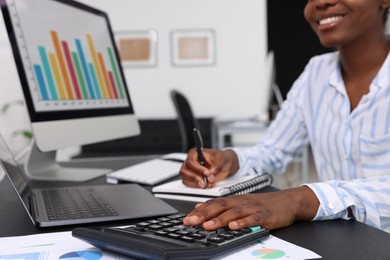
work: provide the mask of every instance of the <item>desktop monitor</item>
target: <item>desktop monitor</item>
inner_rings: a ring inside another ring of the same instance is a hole
[[[139,125],[134,113],[108,16],[102,11],[71,0],[0,0],[1,8],[11,44],[25,99],[31,122],[35,144],[32,148],[26,166],[27,175],[31,178],[77,181],[90,179],[106,172],[95,169],[78,170],[71,168],[63,168],[55,162],[55,151],[61,148],[89,144],[132,136],[140,133]]]
[[[265,101],[261,107],[259,115],[257,119],[261,121],[266,121],[266,122],[270,120],[270,109],[272,110],[272,104],[274,96],[276,100],[278,108],[283,104],[283,98],[281,93],[279,87],[276,82],[276,70],[274,53],[272,50],[268,52],[266,60],[266,75],[265,88],[263,92]]]

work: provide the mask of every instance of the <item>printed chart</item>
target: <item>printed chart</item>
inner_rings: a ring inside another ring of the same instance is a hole
[[[59,257],[59,259],[64,260],[98,260],[102,258],[103,256],[103,254],[99,252],[93,251],[75,251],[73,252],[67,253]]]
[[[71,232],[57,232],[44,234],[15,237],[10,237],[0,238],[0,260],[51,260],[55,259],[64,260],[129,260],[130,258],[108,252],[101,251],[101,250],[92,246],[91,245],[73,237],[72,238]]]
[[[262,249],[258,249],[252,252],[252,256],[256,257],[254,258],[265,259],[277,259],[282,257],[286,255],[286,254],[284,251],[276,249],[264,248]]]
[[[322,257],[311,251],[288,242],[278,238],[271,235],[267,240],[261,241],[255,243],[249,246],[221,258],[219,259],[228,260],[244,259],[249,260],[263,259],[266,260],[296,260],[320,258]]]

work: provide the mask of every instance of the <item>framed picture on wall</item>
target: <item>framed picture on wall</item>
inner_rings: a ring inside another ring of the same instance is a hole
[[[140,67],[153,67],[157,65],[157,35],[156,31],[150,30],[145,31],[123,31],[115,33],[115,39],[119,53],[123,68]]]
[[[173,66],[212,66],[216,64],[216,40],[215,31],[211,29],[201,29],[197,30],[175,30],[171,32],[171,57]]]

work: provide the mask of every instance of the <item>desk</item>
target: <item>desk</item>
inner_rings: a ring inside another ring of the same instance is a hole
[[[346,260],[351,259],[389,259],[390,255],[390,234],[355,221],[346,221],[339,220],[335,221],[311,222],[298,222],[289,227],[272,231],[271,234],[285,240],[313,251],[320,255],[325,259],[341,259]],[[64,227],[41,229],[34,227],[24,210],[11,186],[8,179],[4,178],[0,183],[0,219],[1,223],[0,236],[14,236],[71,230],[74,227]],[[185,213],[190,211],[193,207],[195,203],[181,201],[165,200],[178,210]],[[74,183],[34,182],[34,186],[39,187],[74,185]],[[88,184],[100,184],[105,183],[105,178],[99,178],[88,182]],[[113,223],[110,225],[119,225],[133,223],[135,221],[122,221]],[[121,160],[114,160],[115,165],[126,164],[126,157]],[[109,161],[103,161],[107,165]],[[86,184],[81,182],[79,185]]]

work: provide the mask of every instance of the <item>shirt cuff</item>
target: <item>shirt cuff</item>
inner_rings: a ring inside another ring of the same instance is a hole
[[[350,205],[346,204],[346,202],[341,199],[341,194],[338,193],[337,188],[337,184],[333,183],[313,183],[311,184],[303,184],[311,189],[315,194],[320,203],[320,205],[316,215],[312,220],[317,220],[342,219],[351,219],[348,216],[348,210],[347,210]]]
[[[238,164],[239,168],[238,170],[235,174],[235,176],[254,175],[258,175],[254,169],[247,163],[245,157],[240,150],[241,149],[236,148],[232,148],[229,147],[224,149],[225,150],[231,150],[235,152],[237,156],[239,165]]]

